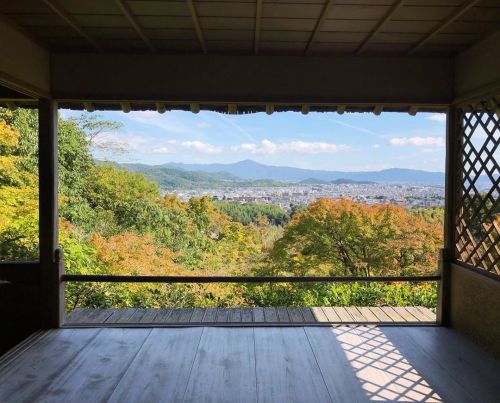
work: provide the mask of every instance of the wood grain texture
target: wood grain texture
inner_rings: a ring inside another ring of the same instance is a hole
[[[54,379],[47,379],[47,384],[43,392],[43,398],[36,401],[51,402],[57,401],[64,395],[64,402],[104,401],[109,398],[133,359],[151,331],[150,329],[101,329],[88,345],[78,353],[72,359]]]
[[[321,371],[322,375],[331,397],[334,402],[346,402],[350,401],[361,402],[368,401],[366,394],[362,389],[356,375],[352,370],[351,363],[347,360],[346,355],[337,337],[331,329],[327,328],[310,327],[305,329],[305,331]]]
[[[331,399],[317,363],[303,328],[255,328],[255,351],[258,401],[275,403],[284,402],[331,402]]]
[[[129,308],[121,309],[86,309],[77,308],[68,315],[65,324],[69,325],[86,324],[171,324],[193,324],[212,323],[217,324],[258,323],[305,323],[309,324],[320,323],[384,323],[431,323],[436,321],[436,315],[430,309],[422,307],[315,307],[311,308],[285,307],[257,307],[253,308],[178,308],[144,309]]]
[[[193,313],[190,319],[190,322],[195,323],[201,323],[205,314],[205,309],[201,308],[195,308],[193,311]]]
[[[415,351],[419,349],[433,361],[427,361],[427,365],[435,365],[441,368],[458,383],[464,391],[464,398],[471,395],[475,401],[490,402],[498,401],[500,395],[498,390],[493,390],[490,385],[497,383],[500,375],[500,366],[498,361],[487,355],[477,346],[457,333],[447,328],[422,327],[422,328],[411,327],[401,334],[411,337]],[[402,349],[402,354],[408,354]],[[384,333],[391,335],[390,331]]]
[[[141,329],[63,329],[43,332],[0,358],[0,402],[5,403],[32,402],[169,402],[188,401],[227,402],[333,402],[398,401],[497,402],[500,395],[500,363],[449,328],[404,326],[379,327],[372,325],[339,325],[326,327],[200,327]]]
[[[184,397],[183,402],[257,402],[256,389],[255,358],[254,349],[254,337],[252,328],[215,328],[205,328],[198,349]]]
[[[125,373],[110,398],[108,402],[143,402],[178,401],[182,400],[187,384],[198,346],[203,332],[203,328],[192,328],[184,329],[176,328],[174,329],[153,329],[138,354]]]
[[[4,368],[0,374],[0,401],[5,402],[35,401],[39,396],[47,390],[51,379],[56,379],[75,358],[93,339],[101,331],[96,329],[65,329],[57,331],[52,331],[35,345],[15,359],[9,362],[8,366]],[[25,386],[29,384],[29,388]]]
[[[300,308],[296,308],[292,307],[287,309],[289,310],[288,311],[291,323],[292,322],[296,322],[294,323],[300,322],[304,322],[304,317],[303,319],[302,313]]]

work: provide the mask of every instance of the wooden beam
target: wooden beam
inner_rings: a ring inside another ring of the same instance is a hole
[[[455,104],[467,103],[494,96],[500,99],[500,70],[498,67],[500,64],[500,29],[462,52],[455,57],[455,69],[454,73],[455,91]]]
[[[52,76],[58,78],[52,82],[52,95],[60,101],[92,101],[97,105],[103,101],[114,101],[116,105],[121,101],[188,105],[193,102],[203,105],[220,103],[224,110],[229,102],[239,105],[251,103],[280,105],[287,103],[302,105],[326,104],[332,105],[375,104],[390,106],[395,104],[420,105],[424,111],[426,105],[448,104],[453,96],[453,60],[448,58],[386,57],[319,57],[307,56],[297,57],[277,56],[179,55],[139,54],[131,55],[109,54],[53,53],[52,58]],[[153,81],[151,77],[162,77]]]
[[[451,105],[448,110],[446,124],[446,147],[445,170],[445,197],[444,220],[444,249],[440,252],[439,261],[440,273],[442,280],[439,286],[437,310],[437,322],[442,325],[446,326],[450,326],[450,312],[451,308],[450,285],[451,265],[454,260],[456,237],[456,208],[455,204],[458,197],[458,167],[460,159],[460,151],[457,146],[459,144],[458,137],[460,135],[458,113],[455,105]]]
[[[7,101],[6,104],[8,109],[12,111],[15,111],[18,107],[16,103],[17,102],[11,101]]]
[[[41,276],[41,299],[42,325],[46,328],[52,328],[61,326],[64,311],[64,304],[63,285],[61,281],[62,271],[62,261],[58,246],[58,169],[57,112],[57,102],[49,99],[39,99],[39,134],[38,138],[39,144],[39,241]]]
[[[45,3],[57,14],[69,25],[83,37],[98,51],[102,51],[102,48],[98,42],[86,32],[72,16],[66,12],[64,8],[55,0],[41,0]]]
[[[395,12],[399,10],[403,4],[404,4],[405,0],[397,0],[391,7],[381,20],[377,24],[373,30],[371,31],[367,37],[361,44],[356,51],[355,54],[358,55],[362,53],[370,41],[380,32],[387,22],[391,19]]]
[[[0,85],[20,93],[27,95],[31,98],[50,98],[50,54],[47,48],[33,37],[32,34],[16,24],[8,18],[0,15],[0,47],[1,51],[0,64]]]
[[[430,40],[435,36],[441,32],[481,0],[470,0],[465,2],[452,14],[442,22],[439,22],[437,26],[416,44],[408,51],[407,55],[412,55]]]
[[[38,37],[34,35],[31,31],[19,25],[14,21],[10,18],[0,13],[0,23],[9,25],[13,29],[30,40],[41,48],[46,51],[50,51],[50,49],[46,42],[45,42]]]
[[[162,114],[166,112],[166,108],[165,104],[161,102],[157,102],[155,105],[158,113]]]
[[[193,0],[186,0],[188,5],[193,22],[198,39],[201,48],[204,54],[207,54],[207,48],[201,27],[196,9]]]
[[[254,47],[254,54],[258,54],[259,49],[260,35],[261,29],[262,7],[263,0],[257,0],[256,3],[256,9],[255,26]]]
[[[331,8],[333,4],[333,0],[326,0],[323,9],[309,40],[306,46],[304,53],[306,54],[310,53],[313,44],[322,28],[322,27],[330,12]]]
[[[418,110],[418,106],[414,105],[412,105],[408,110],[408,114],[411,116],[415,116],[417,114]]]
[[[125,0],[115,0],[117,5],[133,27],[137,33],[142,39],[151,52],[155,54],[156,50],[150,39],[148,38],[143,29],[139,23],[137,19],[133,14],[127,1]]]
[[[120,104],[122,112],[127,113],[129,113],[131,110],[131,106],[130,102],[121,102]]]
[[[83,105],[84,105],[84,109],[88,112],[93,112],[95,111],[95,107],[94,103],[90,102],[84,102]]]

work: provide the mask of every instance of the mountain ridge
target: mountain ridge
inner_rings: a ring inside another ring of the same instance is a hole
[[[213,173],[220,173],[224,172],[244,180],[254,180],[265,179],[279,181],[298,182],[313,179],[320,181],[350,180],[360,182],[368,182],[402,184],[429,185],[444,186],[444,173],[428,171],[399,168],[393,168],[376,171],[341,171],[313,170],[300,168],[281,166],[266,165],[250,160],[244,160],[235,163],[221,164],[223,163],[203,164],[189,164],[172,162],[160,165],[163,167],[168,167],[198,172]]]

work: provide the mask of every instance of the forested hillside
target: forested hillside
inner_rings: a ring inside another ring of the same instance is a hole
[[[434,273],[437,266],[437,253],[442,243],[442,215],[431,210],[410,211],[391,205],[368,206],[345,200],[321,199],[304,208],[296,208],[290,216],[277,206],[215,202],[203,196],[184,202],[169,194],[161,196],[158,185],[141,174],[110,163],[95,162],[92,155],[93,140],[100,130],[117,128],[116,123],[85,118],[74,120],[59,119],[59,146],[60,242],[65,254],[66,272],[86,274],[162,275],[405,275]],[[161,306],[354,305],[390,304],[436,306],[435,284],[300,284],[225,284],[193,285],[69,283],[67,287],[68,310],[78,306],[98,307],[123,306],[157,307]],[[37,119],[35,111],[19,110],[12,112],[0,110],[0,260],[37,259]]]
[[[187,189],[194,189],[219,188],[231,186],[236,187],[253,187],[264,186],[268,187],[275,186],[286,186],[290,183],[266,179],[244,180],[224,172],[219,172],[209,173],[198,171],[192,171],[166,166],[153,166],[142,164],[121,164],[121,166],[133,172],[138,172],[142,173],[150,180],[158,184],[162,190]]]

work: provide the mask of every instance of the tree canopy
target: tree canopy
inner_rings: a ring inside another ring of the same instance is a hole
[[[59,181],[60,243],[65,253],[66,271],[70,273],[132,275],[278,275],[297,276],[320,275],[409,275],[434,273],[437,265],[437,253],[442,243],[442,209],[424,209],[413,211],[387,204],[370,206],[347,200],[320,199],[307,206],[294,206],[289,213],[278,206],[259,203],[237,203],[226,201],[214,201],[207,197],[194,197],[185,202],[171,194],[161,194],[159,186],[142,174],[113,164],[95,161],[93,153],[97,138],[105,132],[120,129],[120,124],[85,115],[78,119],[59,119]],[[68,309],[78,306],[131,306],[154,307],[162,306],[297,305],[399,303],[435,305],[435,287],[428,285],[336,285],[326,284],[304,285],[282,284],[278,285],[232,284],[191,285],[69,283],[67,289]],[[19,109],[13,112],[0,109],[0,260],[35,260],[38,256],[38,180],[37,111]],[[106,147],[105,142],[99,142],[99,147]]]

